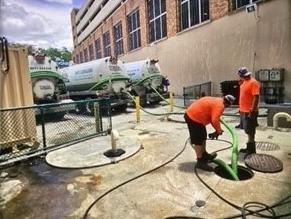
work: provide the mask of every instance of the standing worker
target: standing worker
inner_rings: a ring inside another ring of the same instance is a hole
[[[202,169],[208,171],[213,171],[213,168],[206,163],[213,160],[217,155],[216,153],[212,154],[207,153],[206,148],[206,142],[207,136],[206,125],[211,124],[215,130],[215,132],[210,134],[213,138],[218,138],[218,136],[222,134],[223,130],[221,129],[220,122],[220,118],[225,108],[231,105],[236,99],[231,95],[227,95],[223,97],[212,97],[206,96],[199,99],[191,104],[187,109],[184,116],[185,120],[187,124],[190,136],[191,144],[195,151],[197,159],[197,168]]]
[[[238,74],[240,78],[244,81],[240,86],[239,109],[241,116],[244,130],[248,137],[247,147],[239,151],[243,153],[250,154],[256,153],[255,137],[256,129],[258,125],[257,119],[258,115],[258,107],[259,99],[260,85],[258,81],[251,76],[251,74],[246,67],[243,67],[238,70]]]

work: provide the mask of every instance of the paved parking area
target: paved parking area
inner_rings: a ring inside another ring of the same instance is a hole
[[[188,137],[188,131],[181,115],[171,115],[168,120],[165,116],[155,116],[141,112],[141,122],[136,124],[134,111],[129,108],[129,112],[113,117],[113,127],[119,131],[121,144],[129,144],[133,142],[139,142],[140,150],[123,160],[98,167],[79,169],[68,169],[58,168],[48,165],[45,161],[45,157],[28,161],[1,171],[0,204],[3,218],[124,218],[186,218],[228,218],[232,216],[241,214],[240,208],[247,202],[261,202],[270,206],[291,195],[291,167],[290,130],[277,131],[267,125],[266,118],[260,118],[257,136],[257,141],[273,143],[280,147],[275,150],[258,150],[258,153],[270,154],[281,160],[283,164],[283,171],[276,173],[264,173],[253,171],[253,177],[243,181],[234,181],[223,178],[212,172],[199,171],[195,174],[194,169],[196,158],[193,150],[187,141]],[[94,152],[94,147],[99,143],[110,145],[110,137],[92,139],[96,144],[84,142],[79,145],[77,151],[87,156]],[[230,135],[225,131],[220,139],[225,141],[208,140],[207,147],[209,152],[220,150],[229,146]],[[289,214],[291,207],[291,203],[274,208],[275,215]],[[74,158],[67,147],[65,151],[58,152],[58,160],[63,162]],[[236,129],[239,148],[244,147],[247,138],[243,131]],[[218,152],[218,158],[230,164],[231,154],[229,149]],[[160,113],[169,111],[167,106],[146,109],[152,112]],[[232,127],[238,123],[238,117],[228,117],[224,118]],[[202,201],[206,204],[199,208],[196,201]],[[236,208],[222,200],[221,196],[233,204]],[[239,165],[245,166],[243,159],[239,159]],[[201,182],[200,178],[210,187],[212,191]],[[271,216],[270,212],[264,211],[263,214]],[[252,206],[251,210],[259,210]],[[250,216],[249,218],[256,218],[259,216]],[[214,131],[209,126],[208,131]],[[51,159],[57,158],[51,154]],[[63,159],[59,159],[62,153]],[[282,218],[290,218],[290,215]],[[236,108],[229,111],[234,112]]]

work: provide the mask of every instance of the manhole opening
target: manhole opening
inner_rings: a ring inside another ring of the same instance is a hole
[[[247,168],[242,166],[238,166],[238,177],[240,181],[242,181],[246,180],[251,179],[254,175],[253,171]],[[215,173],[219,176],[225,179],[232,180],[234,180],[233,179],[229,173],[228,173],[226,169],[221,166],[217,166],[214,170]]]

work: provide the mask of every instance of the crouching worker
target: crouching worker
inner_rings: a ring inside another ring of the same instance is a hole
[[[216,131],[210,135],[217,138],[223,132],[220,125],[220,118],[225,108],[231,105],[236,99],[231,95],[227,95],[223,97],[208,97],[210,96],[203,97],[193,102],[187,109],[184,116],[185,120],[187,124],[190,136],[191,144],[195,151],[197,159],[197,168],[202,169],[208,171],[213,171],[212,167],[208,165],[208,162],[213,160],[218,154],[209,154],[206,150],[206,142],[207,136],[206,125],[211,124]]]

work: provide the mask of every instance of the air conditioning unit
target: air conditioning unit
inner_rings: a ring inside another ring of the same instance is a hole
[[[246,12],[249,13],[253,12],[257,10],[257,4],[253,3],[253,4],[246,5]]]

